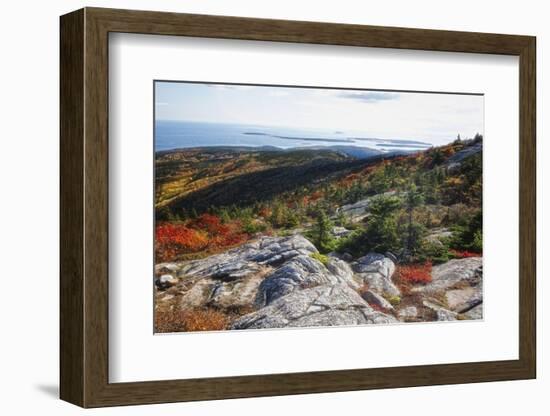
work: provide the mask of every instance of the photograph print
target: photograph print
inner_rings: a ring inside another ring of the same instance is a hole
[[[154,333],[380,325],[479,320],[483,318],[482,150],[483,146],[484,94],[475,94],[164,81],[154,81]]]

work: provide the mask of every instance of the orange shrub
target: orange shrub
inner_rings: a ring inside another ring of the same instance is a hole
[[[341,183],[346,186],[351,186],[353,182],[354,182],[359,179],[360,179],[360,175],[356,173],[353,173],[348,175],[341,180]]]
[[[187,311],[159,311],[155,312],[155,332],[181,332],[210,331],[221,330],[226,329],[230,322],[230,318],[226,314],[211,308],[205,309],[195,309]]]
[[[316,191],[312,193],[309,198],[310,201],[314,202],[318,200],[323,196],[323,192],[319,191]]]
[[[249,236],[248,234],[240,230],[241,225],[237,222],[233,222],[225,231],[221,232],[211,235],[209,246],[211,248],[221,248],[235,245],[240,244],[248,240]]]
[[[183,223],[174,223],[164,222],[156,225],[155,241],[156,259],[161,262],[173,260],[181,255],[195,253],[210,249],[217,249],[240,244],[248,240],[250,236],[242,230],[242,224],[239,220],[234,220],[226,224],[222,223],[219,217],[209,214],[203,214],[199,218]]]
[[[453,147],[451,146],[449,147],[448,147],[443,150],[443,154],[448,157],[449,157],[455,154],[455,151]]]
[[[420,283],[424,284],[432,282],[431,270],[432,272],[432,263],[429,261],[423,264],[406,265],[398,266],[396,273],[399,280],[404,283],[411,283],[415,284]]]
[[[264,218],[268,218],[272,215],[272,211],[270,208],[266,207],[262,207],[259,212],[258,215]]]
[[[221,312],[213,309],[196,309],[189,311],[182,313],[185,329],[187,331],[210,331],[227,329],[226,328],[229,322],[229,318]]]
[[[208,244],[208,239],[205,233],[188,227],[182,224],[162,223],[156,226],[155,235],[155,250],[158,261],[167,261],[173,259],[177,254],[181,254],[199,251],[204,249]]]
[[[193,226],[200,229],[204,230],[210,233],[224,233],[228,231],[228,227],[224,224],[222,224],[221,219],[215,215],[205,213],[200,216],[193,222]]]
[[[195,226],[203,230],[208,232],[209,238],[209,248],[222,248],[243,243],[250,237],[246,232],[242,231],[242,221],[236,220],[223,224],[217,216],[209,214],[202,214],[195,222]]]

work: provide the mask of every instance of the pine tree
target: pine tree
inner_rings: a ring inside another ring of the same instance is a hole
[[[372,199],[368,209],[369,213],[367,226],[364,232],[359,237],[358,242],[360,246],[363,255],[369,251],[383,252],[389,250],[396,250],[399,246],[399,240],[397,232],[397,228],[396,215],[401,206],[401,199],[395,196],[380,196]]]
[[[320,209],[317,214],[317,220],[313,231],[314,243],[320,252],[324,253],[331,251],[334,247],[334,240],[331,234],[333,226],[331,221],[324,210]]]

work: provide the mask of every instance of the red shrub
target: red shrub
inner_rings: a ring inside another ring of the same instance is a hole
[[[415,283],[413,284],[422,283],[424,284],[432,282],[431,270],[432,271],[432,262],[427,262],[423,264],[419,264],[398,266],[396,274],[398,279],[405,283]]]
[[[224,224],[222,224],[221,219],[215,215],[205,213],[200,216],[193,222],[193,226],[200,229],[204,230],[210,233],[222,233],[227,232],[228,227]]]
[[[155,244],[157,261],[168,261],[173,260],[180,255],[195,253],[211,249],[215,250],[240,244],[248,240],[250,236],[242,230],[242,223],[238,220],[234,220],[227,223],[222,223],[219,217],[209,214],[203,214],[199,218],[182,223],[161,223],[156,226]]]
[[[168,223],[164,223],[156,226],[156,239],[157,243],[167,244],[174,243],[192,250],[204,248],[207,242],[207,239],[205,235],[194,229],[189,228],[185,225]]]
[[[155,248],[158,261],[167,261],[173,259],[177,254],[193,252],[199,251],[205,248],[208,244],[208,239],[205,233],[199,231],[188,227],[182,224],[162,223],[156,226],[155,235]]]
[[[241,222],[235,221],[230,224],[225,227],[227,228],[220,229],[215,233],[210,234],[210,242],[209,247],[216,248],[221,248],[235,245],[240,244],[246,241],[249,237],[249,235],[241,230]]]
[[[381,306],[375,303],[369,303],[369,306],[373,309],[378,312],[387,313],[387,310],[385,309]]]
[[[450,254],[451,253],[453,257],[463,259],[461,258],[480,257],[480,254],[478,253],[468,251],[464,250],[465,251],[454,250],[450,250]]]

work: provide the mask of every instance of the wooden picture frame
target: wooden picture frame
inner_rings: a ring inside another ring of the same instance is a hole
[[[83,407],[92,407],[343,391],[536,378],[536,301],[535,290],[536,206],[535,149],[536,109],[535,68],[536,41],[534,37],[524,36],[337,24],[92,8],[86,8],[61,16],[61,89],[60,93],[61,174],[60,363],[60,395],[62,399]],[[109,383],[108,370],[108,36],[111,32],[288,42],[473,53],[513,55],[519,57],[520,183],[519,229],[520,233],[519,302],[519,359],[515,360],[348,370],[126,383]]]

